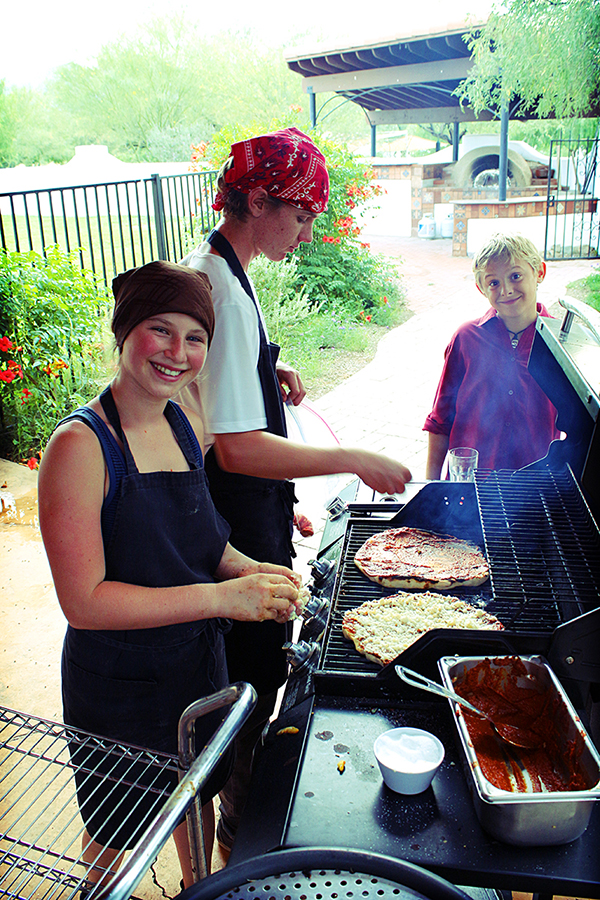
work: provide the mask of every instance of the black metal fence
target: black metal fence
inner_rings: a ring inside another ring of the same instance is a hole
[[[176,261],[183,257],[217,221],[219,215],[212,210],[217,173],[210,171],[166,176],[156,174],[144,179],[24,191],[0,194],[0,240],[3,248],[19,251],[34,250],[42,254],[47,246],[58,244],[64,251],[78,250],[82,267],[91,269],[108,283],[119,272],[158,259]]]
[[[545,241],[545,259],[587,259],[600,257],[600,136],[595,138],[579,140],[568,139],[552,140],[550,150],[548,190]]]

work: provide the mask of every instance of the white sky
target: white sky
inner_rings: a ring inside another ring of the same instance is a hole
[[[124,35],[133,35],[141,23],[158,15],[167,17],[183,10],[208,33],[249,28],[261,34],[266,42],[281,46],[302,45],[310,50],[322,43],[340,48],[344,45],[422,31],[432,31],[465,21],[468,14],[481,20],[490,8],[491,0],[380,0],[373,4],[365,0],[304,0],[276,2],[272,0],[232,0],[201,3],[188,0],[103,0],[84,3],[78,0],[4,0],[0,57],[0,80],[4,79],[7,86],[38,86],[56,67],[70,62],[91,63],[102,46]]]

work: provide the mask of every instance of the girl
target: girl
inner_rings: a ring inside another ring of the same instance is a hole
[[[112,326],[120,356],[117,375],[101,395],[60,423],[47,446],[39,472],[40,525],[60,605],[69,623],[62,653],[64,723],[110,738],[173,754],[177,753],[177,725],[180,714],[191,702],[228,684],[223,636],[227,620],[287,622],[298,598],[299,579],[288,567],[255,562],[228,544],[229,527],[212,505],[203,466],[203,426],[197,414],[187,414],[169,399],[194,379],[202,369],[215,325],[209,281],[205,274],[160,260],[119,275],[113,282],[115,304]],[[98,780],[78,776],[78,800],[85,824],[83,860],[97,865],[87,879],[97,883],[104,869],[117,867],[120,851],[135,845],[150,813],[142,791],[135,792],[107,819]],[[211,857],[213,833],[212,798],[229,775],[230,759],[219,766],[203,793],[207,860]],[[193,882],[185,823],[174,834],[186,888]],[[197,744],[202,747],[218,723],[212,715],[198,721]]]

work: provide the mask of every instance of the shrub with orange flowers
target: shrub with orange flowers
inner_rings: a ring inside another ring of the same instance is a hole
[[[33,251],[21,252],[0,251],[0,456],[36,468],[42,451],[56,423],[74,408],[92,398],[106,379],[106,365],[101,332],[105,326],[108,301],[105,287],[92,273],[81,270],[76,251],[65,253],[57,247],[49,247],[44,256]]]
[[[294,254],[298,286],[310,300],[316,313],[363,324],[369,323],[390,326],[398,323],[404,312],[402,306],[403,294],[397,267],[391,264],[381,255],[372,252],[368,242],[362,239],[363,213],[368,205],[372,207],[384,190],[374,182],[372,170],[352,155],[344,145],[313,131],[291,111],[287,118],[247,127],[228,126],[212,136],[206,154],[215,169],[219,169],[227,157],[232,143],[257,134],[295,125],[308,132],[326,157],[330,179],[329,209],[315,219],[312,244],[302,244]]]

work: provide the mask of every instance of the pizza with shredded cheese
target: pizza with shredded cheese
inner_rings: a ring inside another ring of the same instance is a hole
[[[430,630],[454,628],[461,629],[503,630],[504,626],[496,617],[456,597],[429,592],[417,593],[400,592],[396,594],[365,602],[343,615],[342,629],[344,637],[353,642],[356,650],[370,660],[384,666],[391,662],[423,634]]]
[[[399,527],[374,534],[361,546],[354,558],[355,565],[372,581],[389,588],[404,590],[445,590],[460,587],[477,587],[489,578],[488,564],[481,550],[474,544],[447,534],[439,534],[411,527]]]

